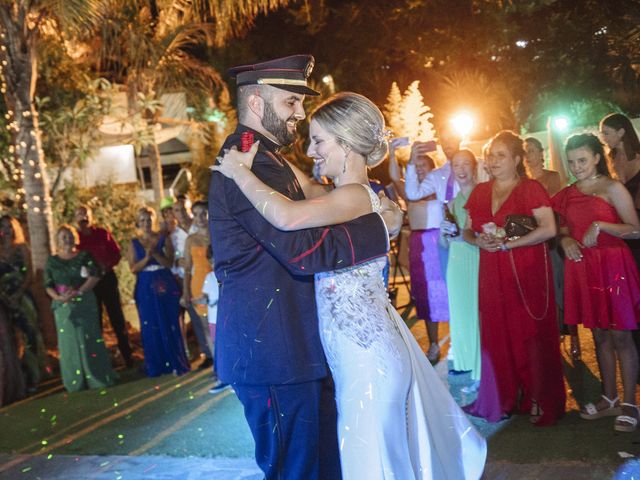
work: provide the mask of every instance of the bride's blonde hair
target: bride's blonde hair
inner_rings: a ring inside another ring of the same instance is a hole
[[[316,108],[309,117],[318,122],[322,128],[335,137],[343,145],[365,157],[367,166],[374,167],[383,160],[387,152],[387,145],[384,118],[378,107],[371,101],[362,95],[352,92],[342,92],[331,97]]]

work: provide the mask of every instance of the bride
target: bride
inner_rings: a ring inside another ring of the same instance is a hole
[[[381,275],[387,259],[381,256],[359,265],[316,275],[315,284],[320,333],[326,357],[335,381],[342,474],[344,479],[478,479],[482,473],[486,456],[486,441],[472,426],[430,364],[401,318],[389,302]],[[311,114],[309,156],[314,159],[319,174],[332,179],[335,187],[330,193],[306,192],[307,200],[293,201],[272,190],[249,170],[260,145],[254,144],[246,154],[232,148],[212,169],[232,178],[256,209],[275,227],[282,230],[295,230],[342,223],[379,209],[379,200],[368,185],[367,168],[379,163],[386,153],[383,116],[377,107],[367,98],[355,93],[341,93],[330,98]]]

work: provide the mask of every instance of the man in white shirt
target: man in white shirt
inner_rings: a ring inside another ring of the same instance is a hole
[[[415,142],[412,146],[411,157],[406,169],[405,184],[405,191],[407,199],[411,202],[426,200],[434,194],[437,202],[437,207],[429,210],[428,223],[439,233],[439,226],[443,217],[443,205],[454,199],[459,190],[452,171],[450,161],[453,155],[460,147],[461,138],[450,129],[445,127],[439,131],[440,135],[440,144],[447,160],[443,166],[430,172],[423,176],[419,176],[416,160],[428,151],[433,150],[431,142]],[[431,317],[427,322],[427,328],[430,340],[430,346],[427,356],[431,362],[435,363],[439,359],[440,353],[438,341],[438,326],[436,322],[449,320],[448,304],[448,296],[445,283],[448,255],[448,250],[441,247],[436,241],[436,246],[432,246],[430,241],[428,250],[437,249],[441,274],[436,278],[434,272],[428,282]],[[433,261],[434,255],[429,255],[429,262]],[[437,316],[433,314],[439,305]],[[429,269],[429,265],[425,265],[425,270]]]

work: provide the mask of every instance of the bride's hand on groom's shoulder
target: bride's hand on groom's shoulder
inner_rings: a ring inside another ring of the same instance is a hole
[[[224,156],[218,156],[216,159],[218,163],[209,168],[214,171],[217,171],[229,178],[233,179],[236,172],[241,168],[246,168],[250,170],[259,147],[259,142],[255,142],[247,152],[240,152],[235,145],[230,149],[224,149]]]

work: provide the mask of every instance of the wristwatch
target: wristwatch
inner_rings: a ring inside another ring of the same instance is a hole
[[[503,251],[508,251],[509,249],[506,242],[503,242],[500,247],[500,250]]]

